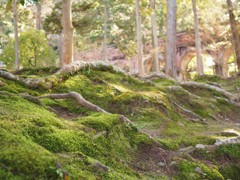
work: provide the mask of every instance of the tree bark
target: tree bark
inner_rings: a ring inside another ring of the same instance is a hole
[[[224,97],[228,98],[229,100],[233,100],[233,101],[237,100],[237,94],[233,94],[219,87],[203,83],[194,82],[190,82],[191,81],[187,82],[183,82],[179,84],[182,86],[191,87],[197,88],[200,88],[209,90],[218,92],[218,93]]]
[[[63,34],[64,38],[63,47],[63,59],[64,65],[69,64],[73,62],[73,33],[72,16],[72,0],[63,0],[62,12],[63,12],[62,18]]]
[[[142,40],[141,23],[140,9],[140,5],[139,0],[135,0],[136,8],[136,18],[137,34],[137,48],[138,62],[138,66],[139,74],[140,76],[144,76],[143,58],[143,51]]]
[[[107,29],[108,17],[107,6],[107,2],[105,2],[104,7],[104,44],[103,51],[104,57],[104,61],[105,61],[109,60],[107,58]]]
[[[61,67],[62,66],[64,65],[63,56],[63,33],[60,33],[58,36],[58,49],[59,57],[60,63],[59,61]]]
[[[158,49],[158,42],[157,27],[157,21],[156,12],[156,8],[155,6],[156,2],[155,0],[151,0],[151,7],[153,11],[153,13],[151,17],[152,29],[152,30],[153,46],[155,54],[154,55],[154,70],[155,72],[159,72],[159,67],[158,52],[159,54]]]
[[[227,0],[227,1],[229,16],[230,26],[231,24],[232,38],[234,39],[232,39],[235,52],[236,58],[238,69],[239,73],[240,71],[240,43],[239,39],[240,40],[238,32],[237,24],[235,18],[235,16],[233,12],[233,7],[232,2],[231,0]]]
[[[20,68],[19,52],[19,45],[18,30],[18,16],[16,0],[12,0],[12,4],[13,10],[12,8],[14,19],[14,28],[15,44],[15,70],[19,70]]]
[[[41,21],[42,7],[42,0],[38,0],[38,2],[36,4],[36,29],[39,30],[41,29]]]
[[[200,74],[200,76],[204,74],[203,61],[202,62],[201,47],[201,39],[199,29],[199,25],[197,11],[196,4],[196,0],[192,0],[192,5],[194,16],[194,20],[195,36],[195,42],[197,58],[197,71],[199,76]]]
[[[177,5],[176,0],[167,0],[167,33],[166,52],[166,74],[174,78],[177,78],[176,63],[176,15]]]

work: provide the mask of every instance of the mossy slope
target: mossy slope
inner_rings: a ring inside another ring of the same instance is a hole
[[[176,84],[164,79],[153,80],[154,84],[144,82],[121,73],[116,73],[111,69],[93,69],[89,68],[69,77],[63,83],[56,85],[52,90],[30,90],[15,82],[0,79],[5,85],[0,88],[0,136],[1,140],[0,169],[0,178],[15,179],[55,179],[60,178],[67,171],[72,179],[139,179],[158,178],[169,175],[163,167],[159,167],[159,173],[148,174],[137,170],[132,164],[141,150],[140,146],[152,144],[153,140],[143,133],[139,133],[138,129],[149,134],[162,144],[163,148],[174,150],[201,143],[206,144],[212,144],[215,139],[214,134],[222,129],[226,125],[232,127],[232,123],[222,123],[221,127],[212,117],[218,117],[222,120],[233,116],[239,118],[240,114],[235,107],[216,97],[215,92],[201,92],[200,90],[188,89],[192,93],[199,95],[201,99],[191,97],[183,91],[169,92],[168,87]],[[48,93],[63,93],[72,91],[80,92],[87,100],[114,114],[104,114],[92,112],[85,108],[78,106],[73,100],[58,100],[42,99],[43,107],[22,98],[19,93],[28,93],[35,96]],[[186,159],[178,162],[177,171],[174,177],[178,179],[185,179],[194,169],[190,171],[186,167],[197,167],[196,163]],[[211,167],[208,163],[202,162],[201,168],[208,173],[205,178],[212,179],[216,177],[221,179],[223,175],[230,177],[226,172],[230,165],[220,169]],[[191,120],[191,116],[181,111],[173,102],[177,102],[183,107],[192,111],[206,119],[207,124],[196,123]],[[23,76],[44,76],[52,72],[51,69],[42,71],[38,70],[27,70],[19,73]],[[128,126],[120,121],[118,114],[123,114],[135,123],[136,127]],[[96,161],[110,168],[107,172],[95,168]],[[198,179],[202,176],[195,173],[191,179]],[[233,152],[223,151],[229,155]],[[64,118],[63,114],[67,114],[68,118]]]

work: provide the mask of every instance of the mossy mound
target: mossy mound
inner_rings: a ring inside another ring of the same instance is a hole
[[[1,141],[0,150],[0,179],[55,179],[60,178],[67,172],[72,179],[163,179],[170,175],[163,166],[153,172],[143,172],[144,166],[136,168],[134,164],[139,156],[142,147],[155,146],[155,149],[166,149],[164,156],[168,157],[174,151],[198,144],[213,144],[216,138],[214,135],[226,127],[235,127],[236,119],[240,117],[240,113],[236,107],[230,104],[215,92],[184,87],[189,93],[183,90],[171,92],[167,88],[178,83],[164,79],[155,79],[150,83],[126,75],[120,72],[115,72],[113,68],[96,68],[88,67],[70,76],[64,77],[63,82],[56,83],[52,89],[29,89],[18,83],[0,78],[4,85],[0,87],[0,137]],[[212,166],[205,162],[202,157],[197,157],[197,162],[184,157],[178,163],[177,170],[172,169],[175,179],[202,179],[223,179],[223,177],[232,177],[226,172],[239,157],[238,146],[229,148],[222,147],[217,151],[219,156],[211,156]],[[37,96],[52,93],[66,93],[72,91],[78,92],[87,100],[110,112],[106,114],[93,112],[86,108],[78,105],[74,100],[54,100],[47,98],[41,100],[42,105],[37,104],[22,97],[20,93],[27,93],[33,96]],[[55,73],[55,68],[43,69],[25,70],[18,73],[22,76],[43,77]],[[176,103],[202,117],[206,122],[194,121],[196,117],[181,110]],[[229,162],[222,167],[215,162],[222,157],[231,157]],[[133,122],[135,126],[124,124],[120,119],[119,114],[124,115]],[[199,166],[203,172],[202,176],[193,170]],[[146,158],[146,165],[153,162],[151,158]],[[239,170],[238,166],[232,169],[235,174]],[[154,168],[158,166],[154,160]],[[95,165],[100,163],[100,168]],[[219,119],[220,123],[213,118]]]

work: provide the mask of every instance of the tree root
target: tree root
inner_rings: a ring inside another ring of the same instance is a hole
[[[141,79],[146,80],[150,80],[154,78],[167,79],[171,81],[175,82],[176,80],[167,75],[163,73],[159,73],[153,72],[155,73],[152,73],[143,77],[138,77]]]
[[[206,120],[204,119],[200,116],[193,112],[189,110],[184,108],[175,102],[172,103],[178,107],[178,108],[186,113],[191,115],[195,117],[201,121],[202,121],[202,123],[206,124]],[[189,119],[194,122],[199,122],[195,119]]]
[[[56,85],[56,84],[60,83],[71,75],[75,74],[80,71],[88,68],[99,69],[110,69],[116,72],[118,72],[125,73],[125,72],[105,62],[101,61],[91,62],[77,61],[73,63],[65,66],[64,66],[58,71],[54,74],[47,77],[37,78],[22,78],[9,72],[2,70],[0,70],[0,77],[4,78],[8,80],[16,81],[20,83],[21,83],[27,87],[32,88],[37,88],[50,89]]]
[[[187,94],[191,97],[196,99],[200,99],[202,98],[196,95],[191,93],[183,88],[184,87],[178,86],[169,86],[168,89],[170,91],[174,91],[172,92],[177,91],[181,91]]]
[[[218,146],[227,145],[236,144],[240,144],[240,136],[237,137],[224,139],[222,140],[216,140],[216,142],[212,145],[208,145],[198,144],[196,145],[194,150],[197,149],[201,149],[209,151],[214,151]]]
[[[56,94],[52,94],[41,96],[40,95],[39,99],[43,98],[58,99],[74,99],[78,104],[88,108],[89,109],[93,111],[100,112],[108,114],[111,114],[98,106],[84,99],[79,93],[75,92],[69,92],[71,93]],[[122,115],[119,115],[119,119],[125,123],[132,125],[133,125],[133,122],[131,121],[126,117]]]
[[[221,88],[211,85],[202,83],[194,82],[183,82],[179,84],[182,86],[186,86],[190,87],[199,88],[215,91],[222,95],[223,96],[229,99],[230,100],[234,101],[237,100],[237,95],[233,94],[232,94],[229,92]]]

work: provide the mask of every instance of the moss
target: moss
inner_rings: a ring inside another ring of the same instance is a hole
[[[31,75],[35,75],[41,77],[48,76],[53,74],[59,70],[60,68],[53,66],[49,67],[37,68],[24,68],[16,72],[15,73],[15,74],[20,75],[23,77],[26,76],[24,77],[29,77]]]
[[[110,131],[113,127],[113,126],[118,124],[120,120],[118,115],[104,114],[98,113],[94,113],[93,115],[86,117],[84,117],[79,120],[78,121],[85,125],[86,125],[97,130],[97,131],[101,131],[105,130],[106,131]]]
[[[181,161],[177,164],[177,168],[180,170],[178,175],[174,178],[179,179],[185,180],[183,179],[195,180],[199,179],[199,180],[203,179],[216,180],[222,180],[224,179],[222,175],[220,174],[216,168],[209,168],[209,167],[205,165],[200,162],[195,162],[184,160],[179,160]],[[195,170],[197,167],[201,169],[202,173],[196,172]]]
[[[240,153],[239,148],[240,150],[240,144],[229,144],[231,145],[227,145],[219,146],[216,151],[217,155],[221,157],[222,156],[226,156],[230,158],[237,159],[239,159],[240,157]]]
[[[17,82],[13,81],[7,80],[0,78],[0,79],[4,84],[4,86],[0,87],[0,91],[5,91],[5,92],[17,94],[22,93],[28,93],[28,94],[36,96],[40,94],[39,93],[35,91],[29,89],[25,87],[21,84]]]
[[[225,179],[229,179],[240,180],[240,165],[238,164],[239,165],[234,164],[230,164],[228,165],[222,166],[220,169],[221,174],[223,175]]]
[[[193,80],[200,82],[209,82],[207,81],[214,82],[218,82],[222,80],[223,79],[219,76],[215,75],[201,75],[203,76],[198,76]]]
[[[20,135],[16,135],[9,133],[5,130],[1,128],[0,138],[2,143],[0,149],[1,150],[0,157],[0,163],[5,167],[12,173],[15,175],[25,177],[28,179],[50,178],[56,176],[54,171],[56,160],[55,156],[54,156],[49,152],[40,146],[30,141],[24,137]]]

